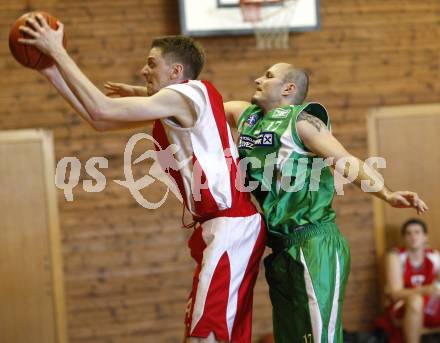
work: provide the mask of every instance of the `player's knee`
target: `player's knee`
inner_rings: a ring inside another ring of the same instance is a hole
[[[422,296],[418,294],[413,294],[406,299],[406,303],[405,305],[406,311],[421,313],[423,309],[423,296]]]

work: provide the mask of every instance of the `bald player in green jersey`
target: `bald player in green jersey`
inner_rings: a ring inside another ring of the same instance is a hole
[[[256,82],[256,90],[251,103],[242,101],[232,101],[224,104],[230,126],[240,129],[239,149],[243,163],[250,162],[247,169],[248,179],[259,185],[253,192],[263,210],[269,234],[269,245],[274,252],[265,259],[266,274],[273,310],[274,335],[277,343],[301,343],[342,342],[341,314],[344,294],[350,266],[349,248],[335,223],[335,213],[331,206],[335,188],[334,179],[329,167],[322,163],[323,159],[332,159],[336,172],[347,176],[351,175],[352,168],[360,168],[353,181],[359,187],[363,179],[373,184],[377,183],[377,173],[348,152],[331,133],[330,117],[324,107],[316,103],[303,103],[308,91],[308,77],[305,72],[286,63],[278,63],[268,69]],[[420,214],[428,209],[423,201],[414,192],[393,192],[383,185],[371,193],[395,207],[414,207]],[[144,88],[109,82],[106,86],[112,94],[124,96],[144,94]],[[346,166],[343,162],[350,157],[353,163]]]
[[[372,194],[387,202],[394,207],[405,208],[412,207],[422,214],[428,208],[416,193],[406,191],[392,192],[383,184],[378,186],[379,174],[362,161],[351,155],[332,134],[329,115],[324,107],[317,103],[304,103],[308,88],[308,76],[304,71],[286,63],[278,63],[269,68],[256,82],[256,90],[251,103],[235,101],[224,104],[232,126],[237,126],[240,135],[238,146],[242,162],[247,165],[248,180],[258,182],[258,186],[253,192],[264,213],[269,235],[268,244],[274,252],[265,259],[266,274],[273,310],[274,335],[277,343],[303,343],[343,342],[341,316],[344,294],[350,267],[350,248],[335,222],[335,212],[331,206],[335,190],[334,176],[324,160],[333,162],[335,173],[349,177],[352,168],[358,168],[359,172],[352,178],[355,184],[361,187],[361,181],[365,180],[378,189],[372,189]]]

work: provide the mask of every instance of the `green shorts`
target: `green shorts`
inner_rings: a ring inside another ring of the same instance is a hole
[[[350,253],[348,244],[334,222],[315,225],[302,226],[294,229],[292,233],[288,235],[277,234],[273,232],[269,234],[269,244],[274,252],[265,259],[266,278],[269,285],[270,296],[273,308],[273,318],[274,334],[276,343],[343,343],[341,319],[343,300],[350,267]]]

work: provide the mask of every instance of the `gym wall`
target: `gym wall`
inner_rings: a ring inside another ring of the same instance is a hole
[[[138,84],[144,84],[138,72],[145,63],[151,39],[156,36],[180,33],[178,0],[146,0],[32,1],[2,0],[0,4],[0,68],[1,74],[0,129],[43,128],[54,130],[56,162],[67,156],[76,156],[82,163],[80,182],[73,192],[74,202],[67,202],[62,191],[58,190],[67,309],[68,335],[71,343],[103,343],[180,342],[183,332],[183,320],[188,292],[192,281],[193,264],[186,246],[188,232],[180,228],[182,212],[181,205],[172,195],[159,210],[147,210],[138,205],[128,190],[111,180],[125,180],[123,165],[123,152],[128,139],[139,130],[101,133],[94,131],[78,117],[38,73],[21,67],[10,55],[6,42],[10,25],[22,13],[36,9],[44,10],[58,17],[65,25],[69,52],[85,73],[100,89],[107,80]],[[291,35],[291,49],[266,52],[256,50],[253,36],[209,38],[200,39],[207,52],[207,65],[201,77],[215,83],[225,99],[249,99],[254,89],[253,80],[272,64],[281,61],[290,62],[309,70],[311,78],[309,99],[323,103],[330,112],[335,136],[355,155],[361,158],[367,158],[366,114],[371,107],[439,102],[440,95],[439,60],[440,4],[437,0],[414,1],[410,0],[323,0],[320,5],[321,31]],[[351,186],[345,186],[345,196],[335,196],[335,203],[340,227],[351,245],[352,267],[344,307],[344,327],[350,330],[367,330],[378,310],[377,274],[371,197]],[[271,311],[262,269],[256,289],[254,316],[254,336],[271,330]],[[85,172],[84,165],[92,156],[103,156],[109,160],[108,169],[101,169],[107,180],[106,189],[99,193],[86,193],[82,187],[82,180],[91,179]],[[164,187],[156,182],[142,193],[151,200],[161,199]],[[135,179],[144,176],[150,165],[146,163],[134,169]],[[402,187],[387,179],[391,188]]]

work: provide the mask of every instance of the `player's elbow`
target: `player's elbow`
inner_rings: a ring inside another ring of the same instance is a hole
[[[90,111],[89,110],[89,114],[92,119],[92,120],[97,121],[101,121],[106,119],[106,114],[104,110],[98,106]]]
[[[112,110],[111,101],[106,97],[95,103],[93,107],[92,108],[91,107],[89,112],[90,116],[93,120],[98,121],[111,120],[111,114]]]
[[[93,123],[92,126],[95,131],[100,132],[104,132],[108,130],[107,126],[103,125],[100,123]]]

